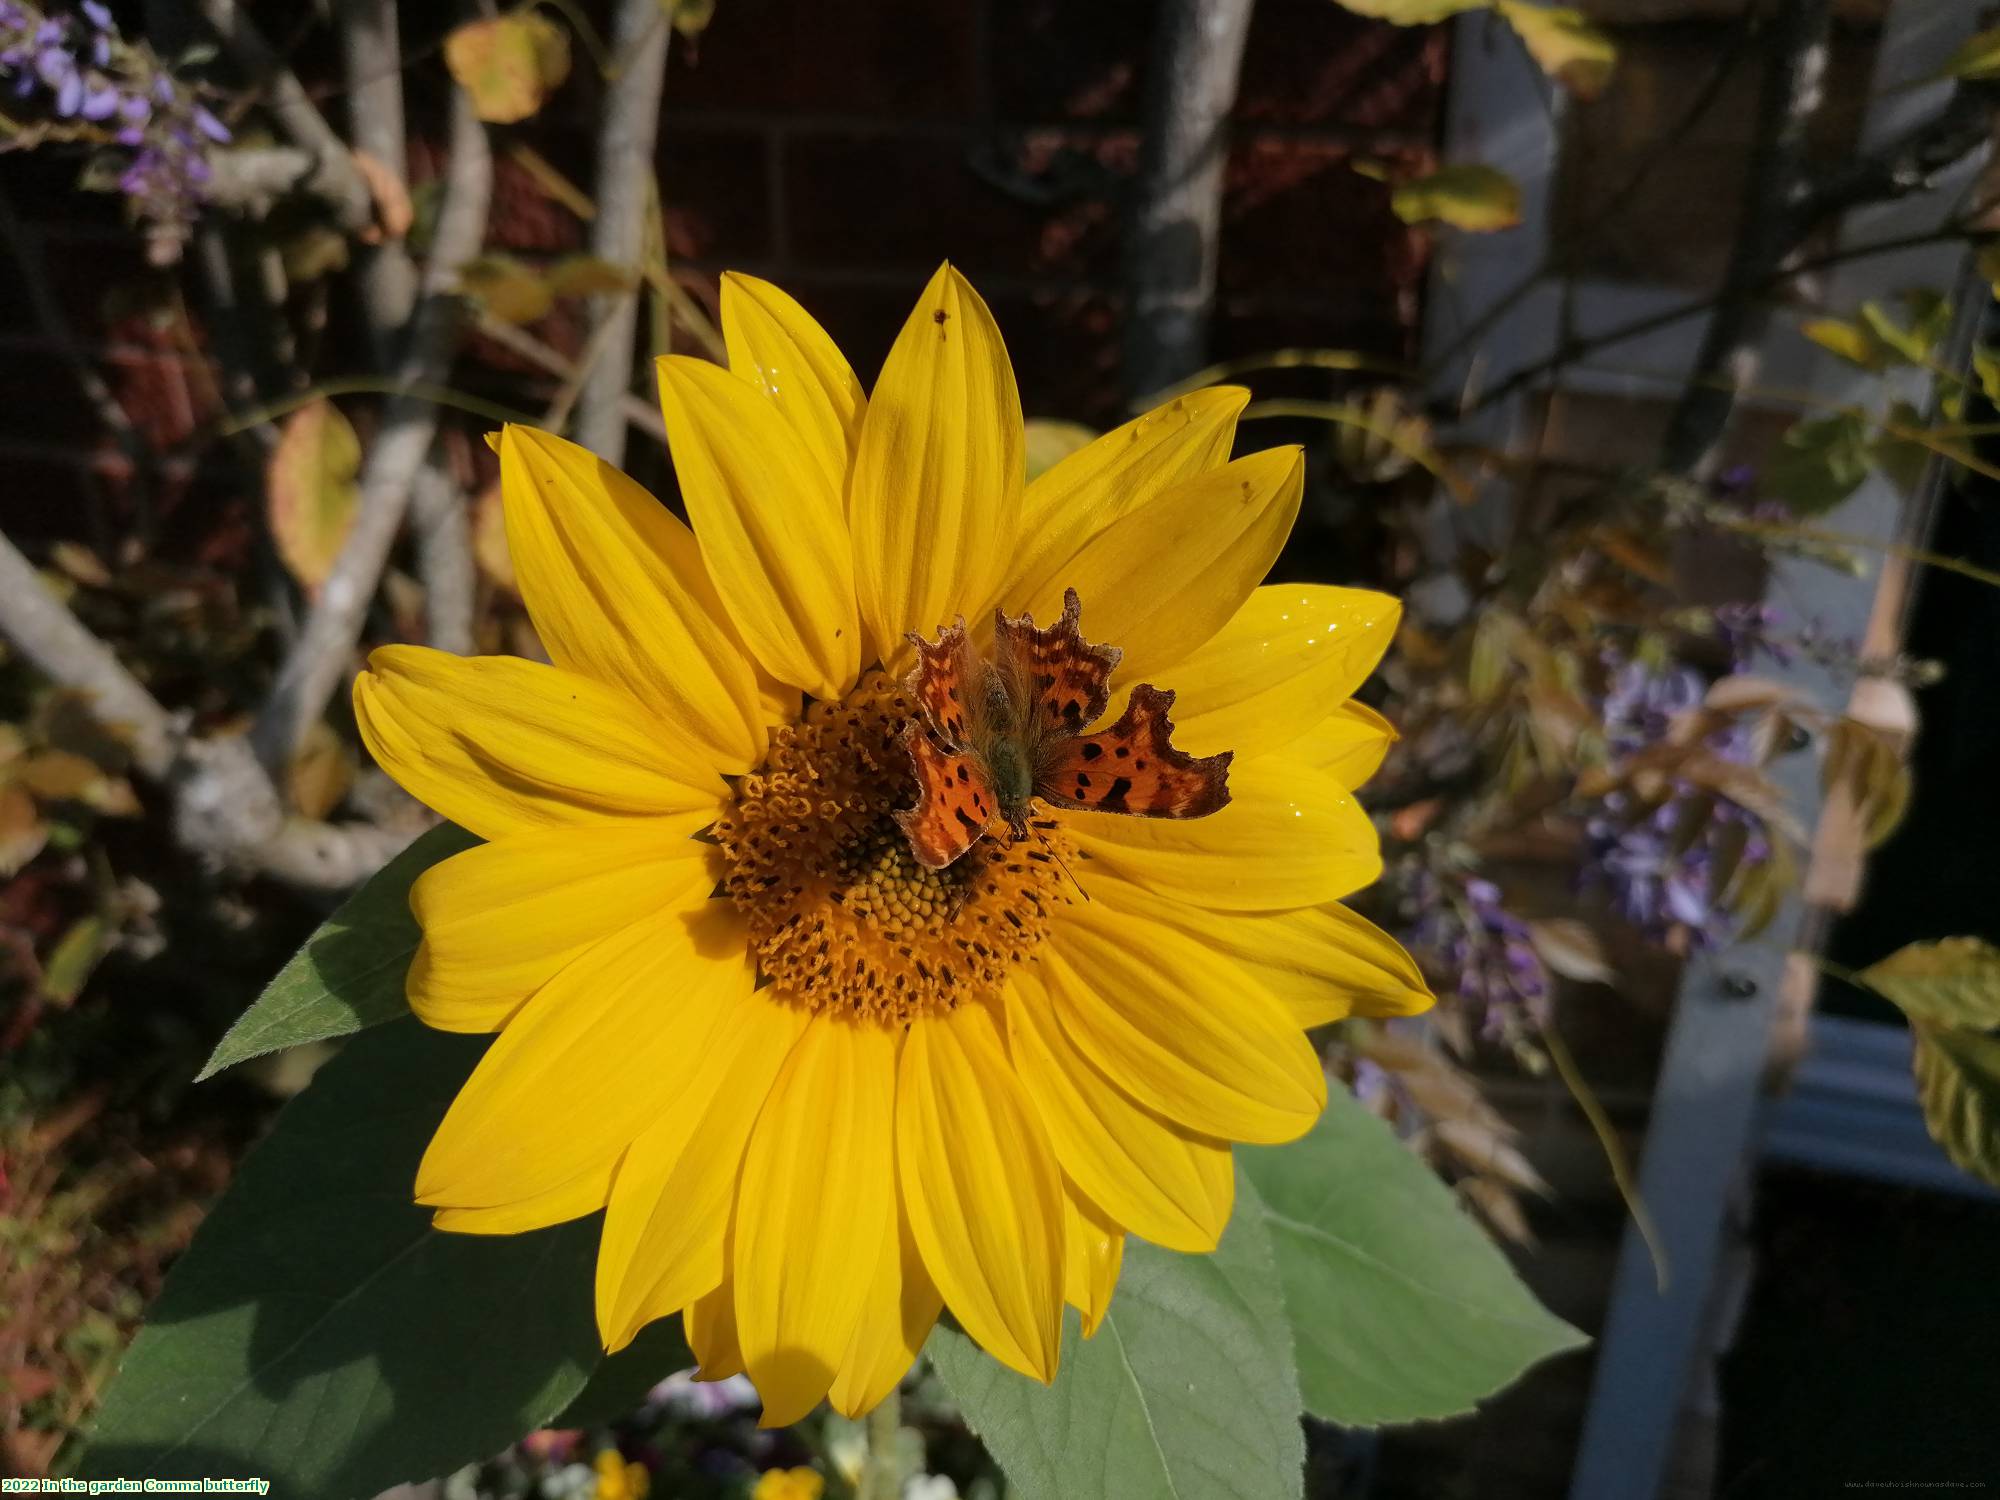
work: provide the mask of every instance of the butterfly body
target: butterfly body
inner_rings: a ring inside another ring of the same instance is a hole
[[[1079,631],[1080,601],[1071,589],[1058,623],[1038,630],[1029,615],[1011,619],[996,611],[994,646],[990,660],[973,651],[962,619],[929,642],[913,633],[919,659],[907,682],[920,713],[905,735],[919,793],[915,806],[896,815],[920,864],[939,869],[953,863],[1000,818],[1016,838],[1026,837],[1032,804],[1038,799],[1059,807],[1172,818],[1201,817],[1227,804],[1228,753],[1197,759],[1171,746],[1171,694],[1144,683],[1134,689],[1124,714],[1109,728],[1086,735],[1108,706],[1110,677],[1122,656],[1117,648],[1086,642]]]

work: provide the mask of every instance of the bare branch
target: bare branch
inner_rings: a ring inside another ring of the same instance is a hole
[[[341,0],[338,21],[349,107],[349,128],[355,150],[366,153],[399,177],[407,172],[407,148],[396,0]],[[386,365],[393,355],[395,337],[412,316],[418,291],[418,274],[402,240],[391,239],[365,250],[361,273],[362,296],[378,361]]]
[[[613,23],[612,52],[621,69],[611,83],[598,138],[596,214],[592,227],[592,255],[617,266],[636,267],[641,256],[671,28],[665,8],[655,0],[619,0]],[[592,317],[605,333],[594,363],[587,369],[577,410],[576,439],[612,465],[622,464],[626,438],[625,398],[631,394],[638,303],[636,289],[597,298]]]
[[[266,92],[266,103],[295,144],[313,155],[314,169],[307,186],[334,207],[341,227],[351,231],[367,227],[375,217],[372,195],[346,146],[311,101],[303,87],[234,0],[199,0],[200,12],[238,62]]]
[[[0,535],[0,630],[45,677],[89,696],[99,720],[130,735],[138,768],[149,777],[164,777],[174,759],[176,732],[171,719],[141,683],[129,673],[107,646],[90,633],[45,585],[30,562],[4,535]]]
[[[201,741],[187,737],[181,725],[44,584],[26,557],[0,534],[0,630],[46,678],[87,696],[100,722],[129,736],[137,770],[172,794],[176,841],[204,861],[271,876],[305,888],[334,889],[352,885],[372,873],[407,841],[411,831],[365,823],[323,824],[286,816],[272,782],[241,735]]]
[[[1215,287],[1228,116],[1234,104],[1252,8],[1251,0],[1168,0],[1159,16],[1149,79],[1145,140],[1128,253],[1130,299],[1125,344],[1125,382],[1128,395],[1160,390],[1206,364],[1207,331]]]
[[[481,317],[479,331],[481,336],[566,382],[576,378],[576,364],[561,353],[522,329],[486,314]],[[625,420],[663,445],[667,442],[664,420],[657,406],[628,391],[620,404]]]
[[[1686,386],[1669,422],[1660,460],[1665,471],[1703,476],[1714,463],[1735,407],[1737,387],[1754,381],[1772,305],[1762,291],[1799,245],[1798,208],[1804,189],[1808,127],[1821,98],[1828,54],[1831,0],[1782,0],[1763,46],[1764,67],[1754,148],[1744,186],[1740,220],[1723,291],[1712,314]]]
[[[418,474],[412,501],[419,573],[424,585],[428,645],[463,656],[473,651],[476,595],[476,572],[468,508],[463,490],[434,457]]]
[[[412,393],[391,397],[360,477],[361,497],[350,533],[252,732],[261,760],[271,770],[283,765],[347,673],[365,617],[410,504],[411,492],[439,425],[435,404]],[[463,91],[455,91],[451,144],[443,205],[423,281],[423,293],[396,376],[402,390],[443,383],[459,345],[464,322],[453,291],[462,265],[477,254],[484,238],[493,169],[486,135]]]
[[[1801,238],[1835,216],[1866,204],[1894,201],[1931,188],[1939,176],[1987,144],[1992,128],[1997,90],[1989,83],[1960,81],[1938,112],[1874,153],[1847,159],[1806,186],[1797,204],[1795,231]]]

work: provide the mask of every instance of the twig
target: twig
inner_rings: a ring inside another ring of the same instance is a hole
[[[1822,95],[1829,43],[1831,0],[1783,0],[1775,13],[1764,49],[1764,65],[1755,141],[1741,201],[1741,217],[1722,292],[1707,327],[1687,385],[1670,418],[1662,445],[1661,465],[1666,472],[1703,476],[1714,465],[1736,405],[1735,386],[1755,377],[1772,305],[1762,293],[1799,245],[1808,127]],[[1726,375],[1729,382],[1719,389],[1715,377]]]
[[[1703,296],[1669,309],[1621,324],[1592,335],[1564,340],[1552,354],[1518,367],[1461,410],[1440,412],[1443,417],[1465,416],[1504,401],[1523,388],[1535,384],[1559,366],[1706,313],[1714,307],[1717,299]],[[1761,284],[1764,289],[1832,266],[1884,254],[1973,237],[1973,231],[1964,223],[1954,222],[1937,228],[1857,245],[1790,262],[1776,270]]]
[[[349,126],[354,146],[400,177],[407,172],[407,150],[396,0],[342,0],[337,16],[348,92]],[[413,314],[418,290],[417,271],[401,238],[392,238],[366,250],[361,273],[362,296],[378,361],[386,366],[393,355],[394,339]]]
[[[418,570],[423,583],[428,645],[463,656],[473,651],[476,596],[476,572],[467,502],[459,485],[434,456],[418,473],[412,500]]]
[[[255,25],[241,11],[234,0],[199,0],[199,11],[237,61],[265,91],[266,103],[293,142],[313,155],[315,162],[307,186],[334,207],[340,227],[353,232],[371,224],[374,214],[373,196],[344,144]]]
[[[43,583],[28,559],[0,534],[0,630],[44,677],[87,696],[98,721],[128,737],[139,773],[172,792],[177,842],[203,858],[270,875],[307,888],[332,889],[351,885],[370,874],[408,840],[409,832],[362,823],[324,824],[285,816],[275,787],[241,736],[197,741]]]
[[[620,68],[610,85],[599,132],[595,197],[597,212],[590,229],[593,256],[620,267],[636,267],[641,255],[671,28],[666,9],[655,0],[619,0],[613,21],[612,52]],[[631,394],[638,303],[636,287],[594,299],[593,319],[604,331],[602,348],[586,372],[577,408],[576,439],[613,466],[622,463],[626,438],[625,398]]]
[[[519,327],[486,314],[481,317],[478,327],[481,336],[565,381],[574,380],[577,365],[556,350]],[[664,444],[666,437],[663,417],[657,408],[637,395],[626,392],[621,407],[625,420]]]
[[[1124,353],[1125,383],[1129,396],[1170,386],[1205,363],[1209,320],[1215,288],[1228,117],[1234,104],[1252,8],[1251,0],[1168,0],[1158,19],[1147,92],[1146,131],[1128,249],[1129,306]]]
[[[455,91],[444,201],[423,281],[423,292],[397,375],[405,392],[391,398],[360,477],[361,497],[349,535],[251,733],[265,767],[282,767],[346,673],[367,612],[410,502],[411,490],[438,428],[436,405],[406,388],[442,382],[460,343],[462,319],[453,294],[462,264],[477,254],[485,233],[493,169],[486,135],[463,91]]]

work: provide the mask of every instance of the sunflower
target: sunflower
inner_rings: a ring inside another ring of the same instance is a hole
[[[933,276],[867,395],[829,336],[784,292],[746,275],[724,277],[721,307],[729,367],[675,355],[657,366],[670,447],[690,525],[581,447],[525,426],[498,436],[506,530],[520,591],[551,662],[385,646],[355,684],[355,709],[370,752],[405,789],[486,842],[426,870],[411,894],[424,937],[407,980],[411,1008],[433,1028],[497,1034],[428,1145],[414,1191],[445,1231],[510,1234],[604,1211],[594,1297],[604,1346],[620,1349],[649,1321],[679,1312],[705,1379],[748,1372],[772,1426],[797,1420],[824,1398],[854,1416],[895,1388],[944,1307],[998,1361],[1043,1382],[1055,1375],[1066,1300],[1093,1332],[1111,1300],[1126,1232],[1182,1252],[1212,1249],[1233,1208],[1232,1142],[1281,1142],[1307,1131],[1325,1102],[1326,1075],[1305,1029],[1348,1014],[1408,1014],[1431,1003],[1417,970],[1393,940],[1337,903],[1379,874],[1378,836],[1351,796],[1394,737],[1385,720],[1347,699],[1387,647],[1399,606],[1377,593],[1314,585],[1259,586],[1294,523],[1303,482],[1296,448],[1228,458],[1245,392],[1218,388],[1177,398],[1074,452],[1026,485],[1020,398],[997,327],[976,291],[949,265]],[[918,861],[896,816],[912,806],[913,642],[964,616],[982,647],[997,609],[1055,621],[1073,590],[1089,637],[1120,648],[1111,701],[1173,702],[1178,747],[1229,762],[1226,807],[1174,821],[1035,805],[1018,832],[1001,823],[943,868]]]

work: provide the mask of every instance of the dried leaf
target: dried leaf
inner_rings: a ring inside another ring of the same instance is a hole
[[[380,237],[396,241],[408,235],[414,219],[414,211],[407,182],[395,168],[364,150],[357,149],[351,153],[354,164],[370,190]]]
[[[112,575],[101,559],[90,548],[71,541],[57,541],[50,549],[51,559],[60,570],[75,581],[88,587],[105,588],[113,583]]]
[[[1391,208],[1407,224],[1439,222],[1470,232],[1492,232],[1513,228],[1521,222],[1522,198],[1520,186],[1505,173],[1484,164],[1465,163],[1442,166],[1427,176],[1400,185],[1392,191]]]
[[[81,801],[104,776],[100,767],[82,755],[60,750],[40,750],[29,755],[12,768],[11,778],[16,784],[40,798],[47,800]]]
[[[1845,361],[1872,372],[1882,371],[1891,362],[1887,352],[1865,327],[1839,319],[1821,318],[1807,321],[1800,326],[1799,332],[1812,342]]]
[[[1737,713],[1752,709],[1766,708],[1797,701],[1799,696],[1796,690],[1774,680],[1749,674],[1735,674],[1719,679],[1711,685],[1704,698],[1704,707],[1719,713]]]
[[[1601,94],[1615,70],[1618,51],[1610,36],[1575,9],[1524,4],[1516,0],[1498,0],[1497,7],[1542,70],[1582,99],[1591,100]]]
[[[1610,984],[1617,982],[1617,974],[1608,962],[1596,934],[1580,920],[1559,918],[1529,922],[1528,927],[1531,943],[1545,964],[1556,973],[1579,982]]]
[[[94,914],[74,922],[59,940],[44,964],[42,992],[53,1003],[66,1007],[76,999],[109,946],[110,925],[102,915]]]
[[[276,548],[285,565],[309,592],[327,579],[353,522],[359,500],[360,444],[349,422],[331,402],[319,398],[288,417],[268,463],[266,477],[268,518]]]
[[[1461,1119],[1439,1121],[1432,1127],[1434,1138],[1467,1166],[1484,1175],[1497,1178],[1523,1190],[1547,1196],[1551,1191],[1547,1183],[1526,1158],[1506,1137],[1506,1132],[1498,1131]]]
[[[1537,1242],[1514,1194],[1501,1184],[1488,1178],[1469,1177],[1456,1184],[1456,1189],[1485,1221],[1504,1239],[1524,1247],[1533,1247]]]
[[[571,70],[568,33],[536,12],[519,12],[462,24],[445,39],[445,59],[452,76],[471,97],[478,117],[490,123],[513,123],[534,115]]]
[[[354,770],[352,757],[340,738],[326,722],[320,720],[312,726],[287,769],[287,788],[292,807],[301,817],[316,821],[323,820],[339,805],[351,784]]]
[[[46,845],[50,830],[41,819],[34,799],[19,787],[0,785],[0,878],[10,878],[27,865]]]
[[[2000,1028],[2000,948],[1975,937],[1955,937],[1932,942],[1913,943],[1860,971],[1856,977],[1902,1009],[1914,1021],[1941,1028],[1980,1030]]]

